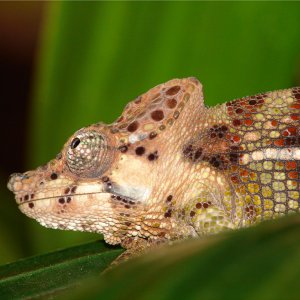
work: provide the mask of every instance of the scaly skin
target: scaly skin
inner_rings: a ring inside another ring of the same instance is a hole
[[[244,98],[211,108],[204,107],[202,87],[196,78],[171,80],[152,89],[128,104],[120,118],[110,125],[99,123],[80,129],[68,140],[60,154],[46,165],[22,174],[12,174],[7,187],[14,192],[20,210],[46,227],[102,233],[108,244],[120,244],[132,254],[163,242],[215,233],[228,229],[235,229],[299,210],[299,190],[300,136],[299,132],[300,88],[287,89]]]

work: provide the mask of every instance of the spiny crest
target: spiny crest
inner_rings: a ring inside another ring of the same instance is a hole
[[[117,134],[119,138],[119,146],[121,147],[129,143],[131,144],[146,139],[154,139],[169,127],[173,125],[179,117],[181,113],[188,104],[192,97],[198,96],[196,101],[200,101],[202,96],[199,81],[194,78],[188,78],[184,79],[175,79],[163,84],[157,86],[137,98],[126,106],[122,115],[118,118],[116,122],[109,126],[111,134]]]

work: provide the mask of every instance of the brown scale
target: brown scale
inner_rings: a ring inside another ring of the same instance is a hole
[[[230,134],[227,125],[213,125],[211,128],[202,134],[195,140],[190,142],[185,146],[183,150],[183,154],[190,160],[194,162],[200,161],[204,161],[215,167],[220,170],[224,170],[228,168],[229,165],[238,163],[239,155],[238,153],[239,149],[238,144],[240,140],[239,136]]]
[[[293,103],[282,100],[277,106],[271,103],[276,100],[273,95],[272,102],[265,103],[265,99],[272,97],[271,93],[263,94],[240,99],[226,103],[226,115],[221,115],[224,124],[214,124],[208,129],[186,145],[183,150],[185,157],[195,163],[208,163],[220,172],[225,172],[230,184],[235,192],[235,197],[240,199],[243,203],[243,218],[251,223],[256,221],[256,215],[262,214],[262,218],[268,218],[274,216],[274,214],[298,210],[289,206],[289,201],[296,200],[300,205],[297,193],[299,186],[299,162],[293,161],[282,162],[280,167],[280,161],[268,159],[260,161],[254,161],[244,164],[243,157],[247,154],[251,154],[253,150],[262,151],[266,148],[300,147],[299,121],[300,109],[300,88],[292,90]],[[280,173],[284,173],[288,181],[283,183],[274,177]],[[279,136],[271,136],[273,131],[278,131]],[[268,167],[273,167],[269,171]],[[270,178],[270,182],[265,178]]]

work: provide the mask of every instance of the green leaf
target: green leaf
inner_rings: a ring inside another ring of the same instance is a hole
[[[102,241],[75,247],[40,256],[30,258],[0,267],[0,291],[1,299],[20,299],[44,296],[50,294],[61,295],[61,299],[181,299],[262,299],[298,299],[300,291],[298,283],[300,274],[300,216],[296,215],[263,223],[255,227],[221,234],[215,236],[181,242],[174,245],[155,250],[137,259],[131,260],[104,274],[96,276],[103,270],[124,250],[109,246]],[[79,285],[80,289],[70,289],[74,284]],[[69,291],[61,292],[68,287]],[[93,275],[97,277],[88,280]]]
[[[160,299],[203,299],[207,300],[228,299],[249,299],[263,300],[299,299],[300,289],[299,283],[300,273],[300,215],[295,215],[290,217],[260,224],[259,226],[192,241],[186,241],[176,245],[152,252],[140,258],[121,265],[115,269],[82,286],[81,292],[69,293],[69,299]],[[66,300],[66,294],[61,298]]]
[[[48,294],[52,294],[58,291],[74,285],[79,281],[104,270],[117,256],[121,254],[123,250],[119,248],[110,246],[103,241],[99,241],[62,250],[47,254],[24,259],[13,263],[0,266],[0,294],[1,299],[16,299],[31,298]]]

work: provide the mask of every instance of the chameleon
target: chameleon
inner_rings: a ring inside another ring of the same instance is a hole
[[[263,93],[238,99],[209,108],[204,104],[202,84],[194,77],[181,79],[174,79],[155,87],[128,103],[120,117],[112,124],[107,125],[101,122],[82,128],[73,134],[56,157],[45,165],[24,173],[15,173],[10,176],[8,187],[14,194],[19,208],[24,214],[36,220],[42,225],[50,228],[101,233],[108,244],[119,244],[127,250],[121,255],[129,257],[158,245],[184,239],[200,237],[250,226],[265,220],[276,218],[299,210],[300,126],[300,87]]]

